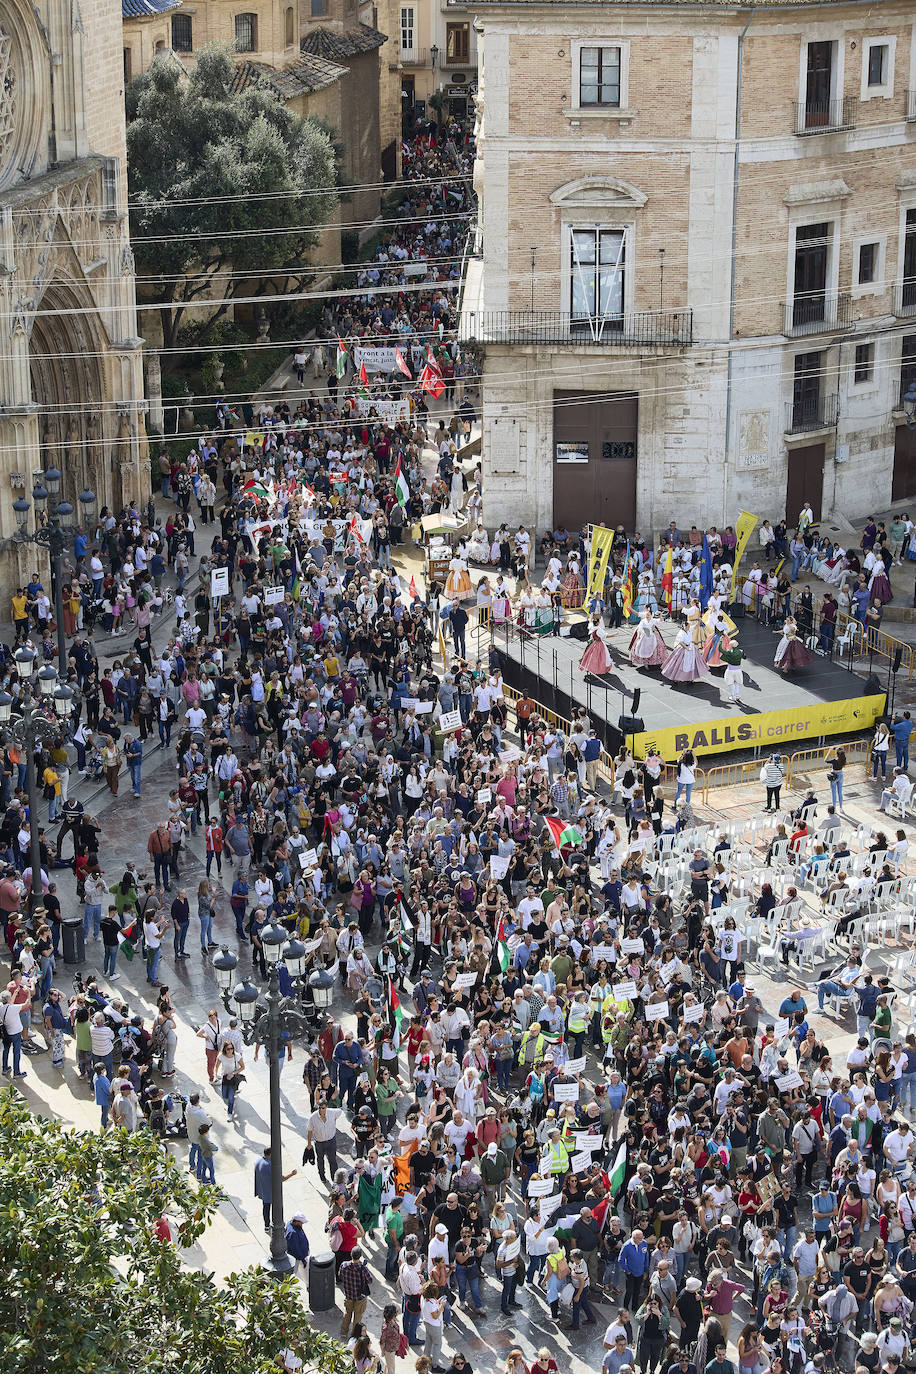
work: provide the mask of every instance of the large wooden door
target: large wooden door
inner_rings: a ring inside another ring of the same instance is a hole
[[[635,528],[638,418],[638,397],[631,393],[593,393],[554,391],[553,511],[555,527],[561,523],[573,532],[592,522],[614,527],[621,523],[629,532]]]
[[[901,425],[896,428],[892,490],[892,501],[907,499],[916,496],[916,430],[912,430],[905,425]]]
[[[819,443],[790,448],[788,452],[788,465],[786,499],[786,518],[790,529],[794,528],[805,501],[810,502],[816,522],[822,518],[823,473],[825,458],[825,444]]]

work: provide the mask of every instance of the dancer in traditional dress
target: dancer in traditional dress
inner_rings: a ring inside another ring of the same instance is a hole
[[[724,667],[725,663],[721,655],[721,651],[730,649],[737,632],[733,621],[722,611],[718,611],[714,617],[706,616],[705,621],[710,632],[703,645],[702,654],[705,661],[710,668]]]
[[[884,560],[880,557],[876,557],[875,565],[871,573],[868,584],[870,596],[870,606],[879,603],[884,606],[894,599]]]
[[[702,612],[699,601],[696,597],[692,597],[686,611],[687,629],[691,637],[691,641],[697,649],[702,649],[706,639],[706,629],[703,623]]]
[[[653,612],[658,612],[658,602],[655,590],[653,573],[649,568],[639,574],[633,610],[639,613],[645,610]]]
[[[597,616],[592,616],[589,625],[590,642],[582,656],[579,665],[580,670],[585,674],[592,674],[598,676],[605,674],[611,669],[612,661],[606,643],[607,631],[601,618]]]
[[[661,672],[664,677],[673,682],[692,682],[709,677],[709,670],[701,654],[696,647],[690,631],[683,627],[677,633],[675,644],[661,666]]]
[[[580,604],[584,587],[579,556],[577,552],[573,551],[567,557],[567,570],[562,585],[564,605],[575,606]]]
[[[445,595],[450,598],[462,600],[472,592],[473,586],[467,569],[467,548],[462,540],[458,545],[452,558],[449,563],[449,571],[445,586]]]
[[[782,635],[778,645],[774,659],[774,666],[783,674],[808,665],[814,660],[812,655],[797,634],[797,623],[791,616],[787,616],[782,627]]]
[[[634,633],[629,644],[630,661],[638,668],[642,669],[660,666],[666,659],[668,651],[660,632],[657,622],[650,609],[642,612]]]
[[[469,560],[481,563],[489,563],[490,555],[490,543],[486,530],[482,524],[478,523],[468,543],[468,556]]]
[[[723,700],[732,703],[740,703],[743,681],[743,671],[741,667],[741,662],[744,656],[743,652],[736,644],[732,644],[730,648],[722,650],[722,658],[725,665],[725,671],[723,677]]]

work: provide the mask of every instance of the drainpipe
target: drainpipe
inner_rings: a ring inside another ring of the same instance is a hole
[[[737,57],[735,135],[733,174],[733,193],[731,239],[730,284],[725,433],[725,455],[723,477],[723,502],[722,527],[728,523],[728,478],[732,444],[731,438],[733,364],[733,350],[732,345],[734,337],[737,236],[737,214],[738,210],[740,130],[742,98],[743,58],[744,39],[756,15],[754,9],[739,35]]]

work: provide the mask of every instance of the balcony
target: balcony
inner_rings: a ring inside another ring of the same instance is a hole
[[[849,293],[820,292],[798,293],[785,302],[785,334],[791,337],[799,337],[849,328],[851,323],[851,301]]]
[[[846,96],[822,103],[802,102],[794,102],[795,120],[795,132],[798,137],[809,136],[847,131],[855,128],[858,100],[853,97]]]
[[[468,312],[466,320],[467,335],[480,343],[588,347],[684,347],[693,343],[692,310],[644,312],[605,319],[571,320],[569,313],[530,311]]]
[[[907,93],[906,110],[906,118],[907,122],[916,122],[916,90],[909,90]]]
[[[789,403],[787,407],[785,432],[787,436],[802,435],[833,427],[837,424],[839,408],[838,394],[834,393],[826,396],[804,397]]]
[[[906,276],[897,283],[895,294],[895,315],[900,316],[908,316],[916,314],[916,276]]]
[[[426,66],[428,61],[428,53],[426,49],[409,48],[411,49],[402,48],[400,52],[400,60],[402,67],[409,68],[421,68]]]

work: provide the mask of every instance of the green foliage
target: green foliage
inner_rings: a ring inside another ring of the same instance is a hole
[[[139,275],[158,278],[148,284],[151,298],[173,303],[162,311],[164,345],[172,346],[190,301],[202,296],[231,299],[261,294],[267,286],[256,275],[300,271],[321,227],[336,211],[336,163],[331,138],[315,121],[298,118],[263,82],[234,93],[235,64],[227,52],[213,45],[203,51],[188,78],[175,63],[159,59],[129,88],[127,133],[130,222]]]
[[[276,1281],[264,1271],[250,1269],[220,1282],[183,1264],[176,1246],[156,1240],[153,1227],[164,1210],[184,1247],[201,1239],[219,1202],[219,1189],[196,1186],[148,1132],[79,1133],[57,1122],[37,1119],[13,1090],[0,1091],[0,1259],[5,1277],[0,1293],[0,1368],[31,1374],[278,1374],[277,1353],[290,1346],[300,1354],[307,1370],[336,1374],[352,1369],[352,1358],[334,1339],[310,1327],[294,1280]]]

